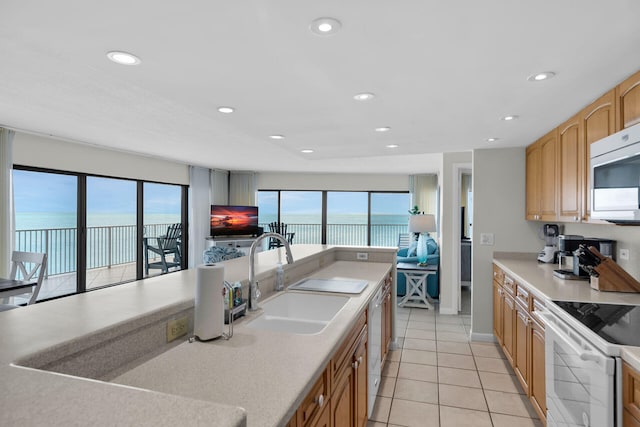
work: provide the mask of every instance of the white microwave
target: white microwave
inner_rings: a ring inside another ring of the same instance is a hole
[[[590,149],[591,217],[619,224],[633,224],[640,225],[640,123],[591,144]]]

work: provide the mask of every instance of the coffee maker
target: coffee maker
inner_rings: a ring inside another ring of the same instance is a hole
[[[542,237],[545,241],[545,245],[538,255],[537,260],[542,263],[552,263],[556,262],[557,258],[558,248],[558,237],[560,233],[558,224],[544,224],[542,230],[543,237]]]
[[[558,235],[559,263],[559,269],[553,270],[555,276],[565,280],[589,280],[589,275],[585,270],[581,268],[579,260],[575,251],[582,245],[595,247],[601,254],[610,258],[614,259],[615,249],[615,240],[596,238],[586,238],[580,235]],[[573,262],[572,269],[562,269],[562,261],[564,257],[571,257]]]

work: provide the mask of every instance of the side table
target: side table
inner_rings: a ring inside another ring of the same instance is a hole
[[[418,266],[416,263],[397,263],[397,271],[404,274],[406,278],[407,291],[398,304],[401,307],[412,307],[433,309],[433,299],[427,294],[427,279],[430,274],[436,274],[438,269],[437,265]]]

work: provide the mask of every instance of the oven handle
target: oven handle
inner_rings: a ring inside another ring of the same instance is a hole
[[[545,327],[550,329],[577,354],[582,361],[592,361],[606,368],[606,364],[603,364],[603,356],[599,354],[594,353],[579,346],[571,336],[560,329],[556,324],[558,318],[549,311],[547,310],[540,313],[545,321]]]

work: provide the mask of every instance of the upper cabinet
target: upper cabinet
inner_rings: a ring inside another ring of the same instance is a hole
[[[526,219],[531,220],[550,221],[604,223],[590,218],[590,208],[591,198],[589,161],[591,144],[620,130],[640,123],[640,70],[593,102],[571,118],[528,147],[526,153]]]
[[[591,197],[591,192],[589,187],[590,179],[590,169],[589,165],[590,153],[590,144],[612,134],[619,130],[616,126],[616,89],[612,89],[585,108],[581,113],[581,125],[583,130],[584,150],[584,167],[580,173],[583,184],[582,205],[582,221],[603,223],[603,221],[591,219],[590,215]]]
[[[640,123],[640,71],[639,71],[621,83],[618,87],[618,99],[619,97],[618,116],[619,130],[627,128],[635,124]]]
[[[584,179],[584,174],[582,172],[584,168],[584,156],[585,146],[583,136],[583,128],[581,125],[581,115],[579,114],[558,127],[558,152],[559,156],[558,167],[558,188],[559,200],[558,221],[573,222],[579,222],[582,218],[582,207]]]
[[[557,169],[556,165],[557,155],[557,130],[554,130],[543,137],[527,148],[526,157],[526,189],[527,193],[526,198],[526,218],[532,220],[552,221],[556,219],[556,177]]]

